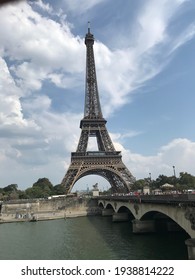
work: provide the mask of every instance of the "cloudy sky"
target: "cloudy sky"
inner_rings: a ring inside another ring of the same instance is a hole
[[[20,189],[25,189],[42,177],[47,177],[54,185],[60,183],[70,163],[70,153],[76,150],[80,134],[80,120],[83,116],[84,110],[85,78],[85,51],[84,38],[87,31],[87,22],[91,21],[91,30],[96,40],[94,47],[98,85],[103,114],[107,121],[107,127],[116,149],[122,151],[123,161],[137,179],[148,177],[150,172],[153,180],[161,174],[172,176],[174,165],[178,177],[180,172],[188,172],[195,175],[195,46],[195,0],[73,0],[40,0],[36,1],[21,1],[0,7],[0,156],[0,188],[16,182]],[[77,188],[96,183],[99,179],[90,176],[77,181]],[[108,183],[100,180],[100,184],[106,187]],[[95,143],[90,143],[92,149]]]

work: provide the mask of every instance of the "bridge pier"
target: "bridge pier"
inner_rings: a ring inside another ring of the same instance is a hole
[[[127,212],[122,212],[124,213],[113,213],[112,220],[114,222],[124,222],[129,220],[129,217]]]
[[[187,244],[188,252],[188,259],[191,260],[195,260],[195,238],[190,238],[192,239],[187,239],[185,242],[186,246]]]
[[[147,220],[141,221],[136,219],[132,221],[133,229],[133,233],[145,233],[154,232],[156,231],[155,226],[155,221],[153,220]]]
[[[113,215],[114,211],[113,209],[102,209],[102,216],[112,216]]]

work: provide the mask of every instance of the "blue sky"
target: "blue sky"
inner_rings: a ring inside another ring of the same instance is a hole
[[[11,5],[5,5],[0,8],[0,39],[0,66],[1,70],[0,81],[0,188],[16,182],[21,190],[30,187],[38,178],[47,177],[54,185],[60,183],[70,163],[70,153],[75,151],[81,131],[79,126],[84,110],[85,78],[85,51],[84,38],[87,31],[87,22],[91,21],[91,30],[96,40],[94,47],[99,93],[103,114],[107,121],[107,127],[116,149],[122,151],[123,161],[137,179],[148,177],[151,172],[153,180],[161,174],[172,176],[174,165],[178,177],[180,172],[188,172],[195,176],[195,97],[194,93],[195,85],[194,75],[195,71],[195,2],[191,0],[80,0],[40,1],[20,1]],[[77,181],[75,188],[84,188],[98,182],[103,187],[107,187],[108,183],[100,178],[89,176]],[[90,149],[95,149],[94,143],[90,143]]]

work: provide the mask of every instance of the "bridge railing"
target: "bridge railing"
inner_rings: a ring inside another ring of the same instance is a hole
[[[143,203],[149,203],[168,204],[174,204],[185,203],[195,206],[195,194],[165,194],[163,195],[117,195],[101,196],[97,197],[98,200],[102,199],[104,200],[125,201]]]

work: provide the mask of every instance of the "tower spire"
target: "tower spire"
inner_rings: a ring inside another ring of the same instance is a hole
[[[91,35],[90,28],[90,22],[88,22],[88,32],[85,37],[86,53],[86,76],[85,97],[85,103],[84,118],[92,119],[103,118],[100,105],[98,89],[96,73],[95,62],[93,47],[94,41],[94,37],[92,33]]]

